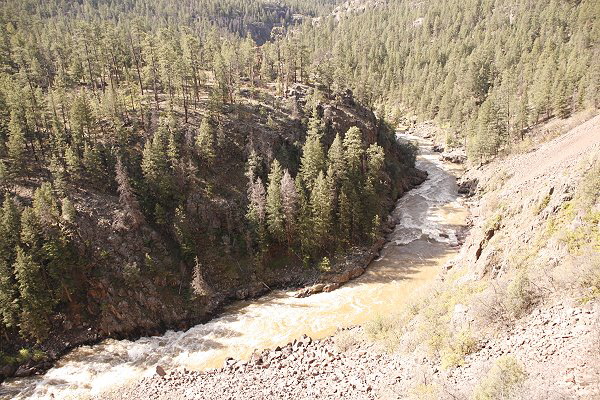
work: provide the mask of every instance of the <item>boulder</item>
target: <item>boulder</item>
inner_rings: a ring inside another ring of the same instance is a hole
[[[460,150],[452,150],[454,151],[442,153],[442,159],[449,162],[459,164],[466,162],[467,158],[467,157],[464,151]]]
[[[0,376],[6,377],[10,377],[14,375],[17,370],[17,366],[10,364],[8,364],[1,367],[0,368]]]
[[[341,284],[348,282],[351,278],[350,272],[349,271],[345,271],[345,272],[338,274],[333,275],[327,278],[329,282]]]
[[[364,273],[365,269],[361,268],[362,267],[357,267],[350,271],[350,278],[353,279],[354,279],[360,276]]]
[[[336,283],[332,283],[325,285],[323,289],[323,292],[330,292],[340,287],[340,284]]]
[[[30,376],[34,373],[34,369],[23,366],[19,366],[15,372],[14,371],[14,376],[17,377],[25,377]]]

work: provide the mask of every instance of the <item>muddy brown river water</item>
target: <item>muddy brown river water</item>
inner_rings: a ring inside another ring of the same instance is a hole
[[[62,358],[45,375],[7,381],[0,388],[0,398],[33,399],[79,399],[100,394],[103,390],[154,373],[157,364],[166,369],[182,368],[202,370],[221,366],[226,358],[247,359],[255,349],[270,348],[290,342],[304,334],[318,339],[332,334],[339,328],[365,323],[379,315],[387,315],[397,311],[406,304],[412,292],[435,278],[442,268],[458,251],[457,233],[465,226],[467,211],[457,193],[456,167],[441,161],[438,155],[432,152],[428,143],[414,137],[405,136],[399,140],[418,140],[421,150],[416,165],[429,173],[428,179],[419,187],[405,194],[397,203],[393,216],[397,223],[379,257],[370,265],[365,274],[332,292],[317,294],[307,298],[294,298],[293,292],[277,291],[256,300],[238,302],[228,307],[222,315],[207,323],[195,326],[186,331],[169,331],[160,336],[144,337],[134,341],[124,340],[106,340],[96,345],[80,347]]]

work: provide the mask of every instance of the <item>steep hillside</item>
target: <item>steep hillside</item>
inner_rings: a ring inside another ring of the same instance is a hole
[[[421,398],[460,398],[493,399],[501,397],[531,399],[591,399],[600,395],[600,367],[598,356],[600,340],[600,304],[598,295],[600,286],[598,215],[600,195],[600,117],[596,116],[564,134],[525,153],[497,160],[483,167],[470,169],[463,179],[478,188],[471,200],[472,228],[459,257],[450,264],[438,283],[424,292],[404,314],[385,321],[383,334],[387,343],[401,352],[401,380],[394,386],[399,393],[412,393]],[[406,365],[419,365],[416,373]]]
[[[321,274],[320,270],[310,267],[310,261],[284,250],[284,246],[273,242],[258,262],[253,256],[252,243],[244,237],[247,200],[248,179],[244,173],[250,151],[258,162],[255,167],[266,183],[269,160],[277,159],[294,174],[298,174],[300,150],[307,136],[302,121],[297,102],[304,97],[288,99],[275,108],[254,99],[241,99],[230,111],[219,115],[218,130],[215,134],[215,147],[220,155],[219,162],[203,166],[204,172],[181,185],[176,194],[185,198],[176,228],[169,228],[141,214],[137,222],[130,207],[110,180],[104,189],[70,177],[63,190],[62,213],[49,191],[40,194],[39,188],[45,177],[29,172],[27,177],[18,179],[8,192],[14,204],[6,200],[2,215],[7,219],[11,212],[22,212],[23,207],[48,207],[61,218],[60,229],[67,234],[65,242],[74,263],[63,278],[64,294],[54,306],[35,351],[42,355],[33,357],[33,350],[14,356],[18,349],[30,347],[35,342],[14,336],[2,343],[6,365],[1,371],[6,377],[16,372],[21,375],[49,366],[48,362],[73,346],[107,337],[127,337],[160,332],[167,328],[184,328],[207,318],[229,299],[255,297],[272,288],[298,286],[315,282]],[[325,101],[317,106],[323,116],[323,143],[329,147],[336,134],[343,134],[352,126],[360,127],[364,143],[382,143],[390,167],[382,207],[389,208],[395,198],[423,178],[417,171],[399,161],[411,162],[410,149],[405,152],[387,137],[394,134],[370,112],[354,102],[351,95],[337,101]],[[369,254],[371,240],[355,241],[354,256],[349,258],[335,248],[329,252],[330,274],[363,264],[362,257]],[[180,135],[187,138],[201,122],[201,116],[192,112]],[[65,217],[64,198],[68,198],[73,211]],[[130,148],[134,158],[137,145],[134,141]],[[193,257],[183,249],[182,243],[186,244]],[[183,169],[192,172],[187,164]],[[12,294],[8,291],[3,299]]]

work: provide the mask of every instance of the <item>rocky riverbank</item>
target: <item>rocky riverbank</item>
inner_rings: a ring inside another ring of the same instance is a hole
[[[533,400],[600,399],[600,303],[594,255],[572,254],[573,246],[585,246],[598,237],[572,234],[586,227],[586,212],[597,210],[597,176],[588,174],[600,151],[599,116],[565,134],[524,154],[511,156],[471,170],[465,177],[464,191],[472,195],[473,228],[459,255],[430,287],[413,296],[412,303],[398,316],[391,316],[360,327],[340,331],[332,337],[317,342],[305,337],[279,348],[255,352],[249,361],[227,360],[222,368],[203,372],[157,369],[156,374],[102,396],[102,398],[128,400],[134,398],[181,399],[254,398],[299,399],[320,398],[381,399],[413,398],[424,399],[485,399],[508,398]],[[582,195],[596,204],[575,214],[564,213],[577,207]]]
[[[255,352],[248,362],[228,359],[222,368],[201,372],[181,370],[165,371],[159,366],[155,376],[144,379],[133,385],[102,394],[100,398],[108,400],[143,398],[149,398],[158,400],[175,399],[255,399],[266,398],[289,399],[325,398],[338,399],[372,399],[381,398],[381,384],[389,378],[389,371],[396,367],[394,358],[377,345],[364,339],[363,329],[358,327],[340,331],[336,336],[314,342],[310,337],[304,336],[282,347]]]
[[[166,372],[160,365],[153,376],[103,394],[95,399],[126,400],[142,398],[161,400],[188,399],[315,399],[378,399],[419,398],[423,391],[432,399],[468,399],[470,393],[498,357],[509,355],[515,356],[526,366],[529,379],[523,387],[523,399],[593,399],[598,392],[600,360],[594,365],[582,363],[600,352],[600,321],[597,317],[600,304],[579,305],[566,302],[560,302],[539,310],[499,337],[478,343],[480,350],[468,357],[465,365],[450,369],[441,369],[438,364],[424,353],[391,353],[379,342],[369,338],[369,328],[355,327],[342,330],[327,339],[314,341],[306,335],[282,347],[255,352],[249,361],[228,359],[222,368],[200,372],[181,369]]]

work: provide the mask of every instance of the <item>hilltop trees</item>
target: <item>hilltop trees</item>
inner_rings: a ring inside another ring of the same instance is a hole
[[[450,131],[449,144],[461,143],[468,138],[469,151],[476,159],[489,157],[501,151],[513,139],[524,138],[530,126],[553,117],[565,118],[573,111],[598,106],[599,80],[597,4],[593,1],[528,3],[510,1],[499,4],[493,0],[468,0],[464,2],[451,1],[423,4],[416,7],[406,2],[396,1],[335,21],[326,21],[320,24],[306,24],[294,39],[306,45],[312,61],[314,79],[329,90],[338,91],[350,87],[362,102],[374,106],[383,116],[394,110],[399,115],[417,115],[424,119],[434,119]]]

